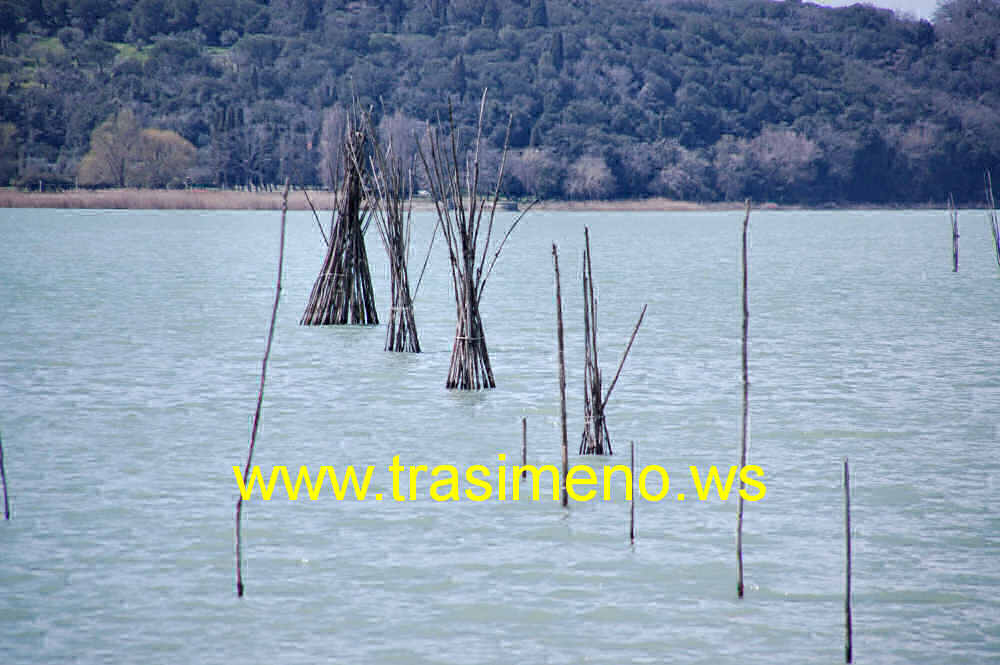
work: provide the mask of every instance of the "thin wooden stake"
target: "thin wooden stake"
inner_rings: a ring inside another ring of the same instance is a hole
[[[635,540],[635,489],[633,486],[633,492],[630,498],[630,544],[634,544]],[[630,460],[630,475],[632,479],[632,484],[634,484],[635,464],[635,445],[633,440],[630,444],[631,457]]]
[[[262,363],[262,368],[257,403],[252,426],[251,439],[243,475],[244,480],[249,478],[254,449],[259,426],[266,375],[268,361],[274,334],[276,318],[280,299],[285,237],[286,218],[289,188],[289,180],[286,179],[282,200],[282,209],[280,231],[279,258],[275,295],[267,341]],[[244,585],[242,577],[241,536],[241,518],[243,498],[242,493],[237,501],[236,510],[236,557],[237,591],[239,597],[244,596]]]
[[[557,322],[558,351],[560,397],[560,407],[562,446],[561,502],[563,507],[568,507],[568,495],[566,483],[566,479],[568,472],[568,447],[566,401],[566,383],[564,353],[564,338],[560,280],[557,246],[554,242],[552,248],[556,286]]]
[[[853,654],[852,631],[851,582],[851,560],[852,556],[851,535],[850,504],[850,477],[848,460],[845,456],[843,468],[844,480],[845,512],[844,516],[845,520],[846,568],[845,609],[845,663],[852,663]]]
[[[522,467],[527,466],[527,428],[526,417],[522,417]],[[522,471],[521,478],[525,478],[527,473],[526,467]]]
[[[742,477],[742,469],[746,466],[747,458],[748,404],[749,383],[748,376],[748,324],[749,318],[748,297],[748,227],[751,201],[747,199],[745,205],[745,216],[743,224],[742,245],[742,261],[743,267],[742,290],[743,319],[742,334],[742,362],[743,394],[740,463],[739,467],[740,479],[740,491],[737,498],[738,511],[737,532],[737,589],[739,598],[743,598],[744,592],[744,579],[742,545],[742,533],[744,504],[743,495],[744,483]]]
[[[986,177],[986,188],[989,222],[992,233],[995,257],[999,267],[1000,265],[1000,221],[998,218],[997,208],[993,192],[991,173],[987,170]]]
[[[307,189],[303,188],[302,191],[312,212],[317,225],[326,246],[330,244],[319,218],[318,213],[309,196]]]
[[[8,496],[7,485],[3,461],[3,457],[2,438],[0,438],[0,480],[2,478],[4,498],[4,508],[5,520],[10,520],[10,516]]]
[[[953,236],[953,272],[958,272],[959,264],[959,243],[958,214],[953,198],[950,194],[948,202]]]
[[[623,367],[631,349],[638,331],[640,327],[648,306],[644,304],[639,317],[631,335],[629,341],[623,354],[613,380],[606,393],[601,406],[602,410],[606,407],[612,392],[621,374]]]

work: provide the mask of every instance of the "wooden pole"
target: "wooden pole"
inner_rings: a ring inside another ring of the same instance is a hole
[[[3,461],[3,457],[2,438],[0,438],[0,479],[2,479],[4,498],[4,510],[5,520],[10,520],[10,516],[8,496],[7,485]]]
[[[986,172],[986,190],[989,220],[993,239],[995,258],[999,267],[1000,265],[1000,221],[998,221],[997,209],[993,191],[992,181],[990,171]]]
[[[630,544],[634,544],[635,540],[635,487],[633,488],[632,496],[630,498]],[[630,474],[632,479],[632,483],[634,486],[635,467],[635,445],[633,440],[630,444],[631,457],[630,462]]]
[[[329,246],[330,243],[328,239],[318,216],[318,212],[313,204],[306,188],[301,189],[312,212],[317,225],[326,246]]]
[[[289,188],[289,180],[286,179],[282,200],[278,270],[273,308],[263,361],[257,402],[253,420],[250,445],[243,475],[244,480],[249,478],[252,460],[262,407],[262,402],[268,361],[274,334],[276,318],[280,299],[285,237],[286,218]],[[236,559],[237,589],[238,597],[242,597],[244,593],[244,586],[241,567],[241,518],[243,497],[241,493],[237,501],[236,512]]]
[[[605,454],[605,443],[607,443],[607,454],[612,454],[610,439],[606,426],[603,410],[602,389],[602,379],[598,358],[597,335],[597,306],[592,275],[592,264],[589,239],[589,228],[585,226],[585,244],[583,274],[585,333],[585,372],[584,429],[579,450],[579,454]]]
[[[526,417],[522,417],[522,467],[526,466],[527,462],[527,428]],[[524,468],[522,470],[521,478],[525,478],[528,471]]]
[[[640,327],[648,306],[644,304],[637,322],[630,337],[629,341],[623,354],[612,382],[608,389],[602,402],[602,410],[605,408],[613,390],[621,374],[623,367],[631,349],[638,331]]]
[[[553,242],[552,249],[556,286],[557,322],[560,405],[562,448],[561,503],[563,507],[568,507],[568,494],[566,484],[566,479],[568,472],[568,447],[566,401],[566,384],[564,354],[564,338],[560,281],[557,247]]]
[[[959,243],[958,214],[953,197],[949,194],[949,210],[952,228],[953,238],[953,272],[958,272],[959,262]]]
[[[845,601],[845,663],[852,663],[853,654],[852,633],[851,581],[851,560],[852,556],[851,537],[850,502],[850,477],[848,460],[845,456],[843,468],[844,480],[845,512],[844,516],[845,524],[846,568]]]
[[[750,200],[747,198],[745,205],[745,217],[743,223],[742,246],[742,263],[743,267],[742,288],[743,321],[742,330],[742,367],[743,391],[740,466],[739,464],[740,482],[740,491],[737,498],[738,511],[737,532],[737,590],[739,599],[744,597],[744,578],[742,548],[742,533],[744,504],[743,495],[744,483],[742,479],[742,469],[746,466],[747,458],[748,404],[749,383],[748,378],[748,322],[749,318],[748,301],[748,227],[750,212]]]

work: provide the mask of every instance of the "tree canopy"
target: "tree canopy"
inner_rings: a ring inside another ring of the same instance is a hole
[[[463,133],[472,134],[471,98],[490,88],[488,148],[500,150],[508,113],[512,115],[509,194],[555,197],[637,197],[658,195],[697,200],[754,199],[793,203],[944,201],[950,192],[961,202],[980,202],[984,170],[1000,170],[1000,0],[952,0],[941,5],[932,24],[863,5],[832,9],[790,0],[641,0],[627,4],[611,0],[359,0],[0,0],[0,139],[6,149],[0,177],[13,182],[29,173],[80,174],[80,181],[156,186],[185,179],[205,185],[269,184],[288,178],[304,186],[329,183],[326,155],[335,134],[327,124],[357,96],[386,130],[409,135],[446,116],[450,97]],[[131,115],[148,149],[151,127],[167,133],[156,139],[175,147],[170,177],[122,177],[98,158],[109,129]]]

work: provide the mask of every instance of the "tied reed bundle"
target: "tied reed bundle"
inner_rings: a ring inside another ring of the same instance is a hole
[[[323,266],[315,281],[308,303],[300,321],[301,325],[340,325],[347,324],[378,325],[378,318],[364,238],[364,232],[370,209],[367,197],[363,196],[366,158],[367,137],[361,112],[355,105],[346,127],[342,151],[344,180],[339,200],[335,202],[335,217],[332,223]]]
[[[447,243],[457,315],[456,331],[446,385],[448,389],[476,390],[496,387],[487,347],[484,329],[480,313],[480,305],[485,286],[507,240],[534,202],[518,215],[493,251],[495,215],[500,197],[509,146],[511,122],[509,118],[504,144],[492,197],[480,195],[480,152],[487,93],[484,89],[480,104],[475,141],[472,151],[463,161],[460,157],[459,138],[450,101],[448,119],[450,136],[445,138],[438,127],[427,127],[427,149],[418,145],[418,152],[423,165],[443,236]]]

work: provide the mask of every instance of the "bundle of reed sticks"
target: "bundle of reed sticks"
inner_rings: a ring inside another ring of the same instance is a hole
[[[367,197],[363,196],[365,172],[367,137],[360,111],[356,106],[347,123],[342,150],[344,179],[331,227],[327,250],[322,269],[316,279],[306,308],[300,321],[301,325],[379,324],[364,238],[367,219],[371,210]]]
[[[520,221],[534,204],[528,206],[512,223],[492,254],[494,221],[500,196],[509,145],[510,119],[507,130],[492,196],[480,196],[480,151],[487,93],[484,89],[480,104],[475,141],[470,154],[460,148],[459,133],[455,125],[452,107],[449,101],[449,137],[443,136],[440,127],[428,127],[426,149],[418,144],[418,153],[424,168],[443,237],[447,243],[457,315],[456,330],[446,387],[450,389],[476,390],[495,387],[480,311],[480,303],[485,286],[505,243]]]
[[[589,228],[585,227],[585,246],[583,258],[583,286],[585,349],[584,395],[584,414],[585,422],[578,454],[612,455],[613,451],[605,417],[605,410],[613,390],[619,378],[648,306],[644,305],[619,364],[613,380],[605,393],[602,387],[602,375],[598,360],[597,329],[597,300],[594,290],[589,232]]]
[[[589,236],[589,228],[585,227],[585,247],[583,257],[583,290],[585,343],[584,400],[584,427],[579,448],[579,454],[613,454],[604,414],[602,392],[602,378],[598,358],[597,335],[597,302],[594,292]]]
[[[391,306],[387,328],[385,351],[420,353],[420,347],[413,309],[413,302],[416,292],[411,296],[408,272],[408,261],[411,235],[413,179],[411,169],[405,169],[401,159],[393,152],[391,141],[384,149],[378,141],[369,116],[368,125],[372,148],[370,160],[374,196],[369,197],[375,200],[374,218],[380,238],[388,256],[391,294]]]

